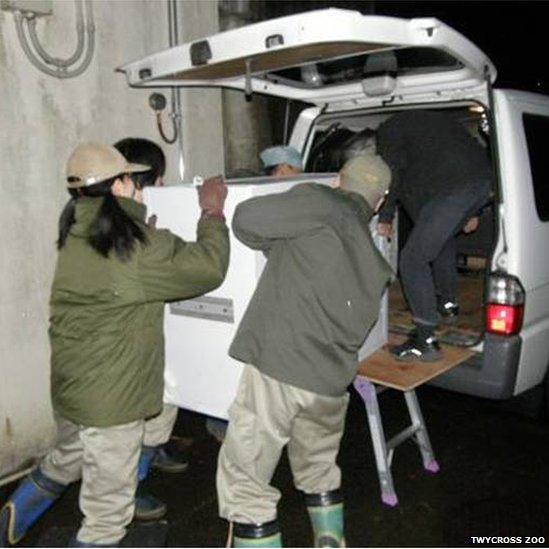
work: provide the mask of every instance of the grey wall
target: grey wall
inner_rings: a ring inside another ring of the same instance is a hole
[[[63,174],[65,159],[80,140],[96,139],[112,142],[127,135],[142,136],[159,141],[155,121],[147,102],[149,91],[129,89],[122,74],[112,72],[115,67],[168,46],[166,1],[158,0],[94,0],[97,43],[93,62],[82,76],[68,80],[58,80],[38,72],[25,57],[17,39],[12,13],[0,12],[0,359],[0,477],[20,468],[26,460],[46,451],[52,441],[53,427],[49,396],[48,298],[56,254],[54,245],[58,215],[67,197]],[[223,160],[220,99],[217,92],[202,93],[195,91],[183,94],[183,109],[186,175],[189,179],[195,173],[207,175],[221,171]],[[73,52],[75,37],[73,2],[54,0],[54,16],[38,26],[44,45],[51,54],[63,57]],[[218,30],[216,1],[187,0],[179,6],[183,42],[194,35]],[[168,182],[176,181],[177,147],[163,146],[168,158]]]

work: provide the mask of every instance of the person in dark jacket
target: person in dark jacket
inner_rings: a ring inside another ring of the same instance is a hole
[[[281,546],[276,509],[280,494],[270,483],[283,448],[287,446],[296,487],[304,492],[313,527],[316,546],[344,546],[343,505],[340,489],[341,473],[336,463],[349,397],[346,389],[355,377],[358,365],[358,351],[378,317],[381,297],[391,274],[391,269],[373,243],[369,223],[389,184],[391,172],[380,157],[358,156],[343,167],[334,187],[309,183],[297,184],[287,192],[248,199],[237,206],[232,225],[235,236],[250,248],[264,252],[267,256],[267,263],[229,350],[231,356],[245,364],[236,397],[229,410],[229,428],[219,455],[217,481],[220,516],[234,522],[234,546]]]
[[[220,179],[207,180],[198,191],[202,214],[197,227],[197,242],[186,242],[166,230],[156,230],[146,225],[141,186],[133,174],[148,171],[150,166],[129,163],[115,148],[100,143],[90,142],[79,145],[70,156],[67,165],[67,180],[71,197],[60,218],[58,246],[59,252],[50,298],[51,394],[58,434],[54,449],[43,458],[36,469],[19,486],[0,512],[0,544],[17,543],[34,522],[53,504],[69,483],[81,479],[79,503],[84,519],[73,543],[83,547],[117,546],[133,516],[138,464],[144,433],[145,420],[159,414],[162,408],[164,357],[163,323],[164,301],[188,298],[210,291],[222,283],[228,266],[229,242],[223,211],[227,188]]]
[[[400,255],[400,277],[416,329],[413,335],[404,343],[391,349],[396,359],[408,361],[437,361],[442,355],[434,332],[441,317],[446,320],[458,314],[456,299],[457,273],[455,235],[462,230],[469,232],[475,229],[479,220],[473,216],[489,201],[492,177],[492,168],[486,151],[459,123],[445,113],[419,110],[409,110],[394,115],[380,126],[377,133],[377,150],[391,168],[393,179],[387,200],[379,216],[378,232],[388,237],[391,233],[395,208],[398,203],[412,219],[414,226]]]

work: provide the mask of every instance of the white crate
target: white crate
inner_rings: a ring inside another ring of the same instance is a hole
[[[231,259],[226,279],[220,287],[203,298],[167,305],[165,317],[166,359],[165,384],[165,400],[181,407],[221,418],[227,418],[227,410],[235,395],[242,364],[228,356],[228,350],[265,264],[263,253],[253,251],[242,244],[231,234]],[[196,189],[190,184],[173,186],[145,188],[145,200],[149,215],[156,214],[158,218],[157,227],[169,229],[189,242],[196,239],[196,224],[200,214]],[[250,197],[288,190],[297,180],[327,183],[332,178],[328,175],[305,174],[284,181],[272,178],[252,178],[230,184],[225,212],[229,226],[237,204]],[[361,350],[361,358],[376,350],[387,341],[387,299],[385,296],[379,320]]]

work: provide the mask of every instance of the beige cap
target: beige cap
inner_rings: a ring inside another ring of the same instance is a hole
[[[345,163],[339,173],[340,177],[340,185],[343,190],[354,192],[363,196],[366,200],[372,209],[375,209],[378,203],[388,190],[391,180],[391,172],[389,167],[379,155],[357,155]]]
[[[77,146],[68,159],[66,167],[66,175],[69,188],[77,188],[89,186],[104,181],[121,174],[148,171],[152,167],[145,165],[128,163],[124,157],[118,150],[111,146],[98,142],[86,142]]]

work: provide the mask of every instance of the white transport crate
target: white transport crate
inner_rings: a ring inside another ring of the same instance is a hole
[[[227,410],[235,395],[242,364],[228,356],[228,349],[254,290],[265,263],[263,254],[245,247],[231,233],[231,258],[226,280],[219,288],[203,297],[166,305],[165,324],[166,356],[165,385],[165,400],[180,407],[222,418],[227,418]],[[200,215],[196,189],[191,183],[173,186],[145,188],[145,200],[149,215],[157,214],[157,228],[167,228],[187,241],[196,240],[196,223]],[[260,177],[229,181],[229,191],[225,211],[229,226],[237,204],[248,198],[287,190],[298,181],[314,181],[318,183],[329,183],[335,174],[305,174],[288,178]],[[379,319],[360,352],[361,358],[372,353],[387,341],[387,296],[385,296]],[[376,243],[383,246],[382,239],[376,238]]]

